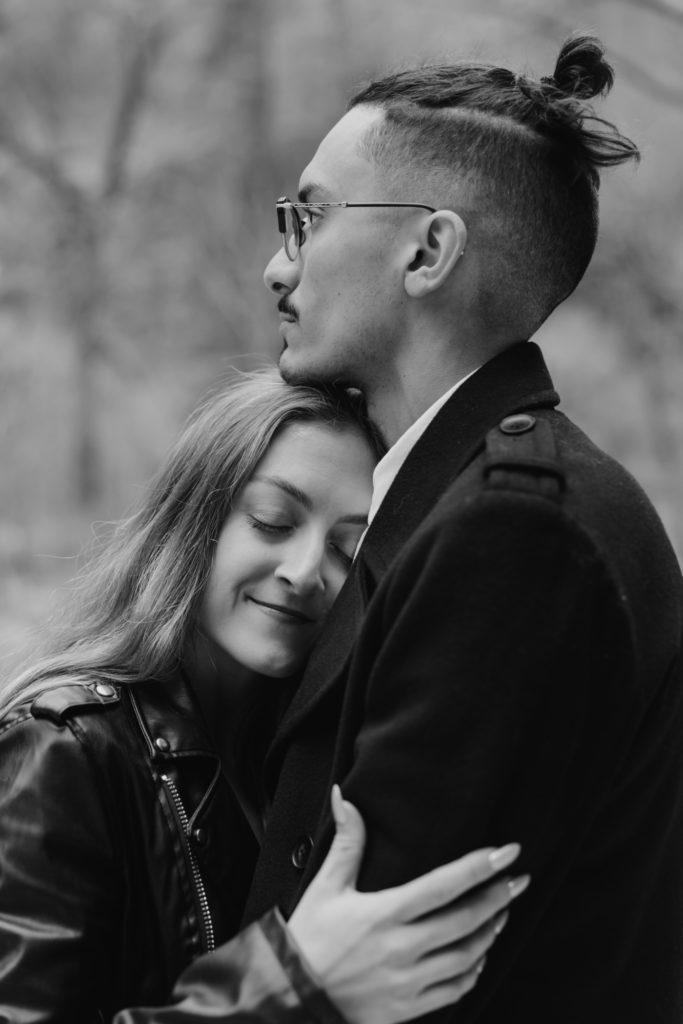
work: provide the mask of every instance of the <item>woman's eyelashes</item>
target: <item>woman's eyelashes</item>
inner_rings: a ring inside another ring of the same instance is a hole
[[[365,529],[354,525],[346,524],[339,529],[339,532],[331,537],[329,543],[335,554],[335,555],[347,571],[353,563],[357,547]]]
[[[352,564],[353,560],[353,554],[349,554],[335,542],[330,542],[330,549],[333,555],[339,562],[345,570],[348,570]]]
[[[247,519],[250,525],[255,529],[266,534],[277,535],[284,535],[294,528],[294,524],[286,521],[269,519],[252,514],[248,514]]]

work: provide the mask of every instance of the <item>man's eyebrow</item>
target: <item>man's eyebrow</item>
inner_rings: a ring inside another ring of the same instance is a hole
[[[282,478],[275,476],[267,476],[254,475],[251,482],[257,482],[271,484],[275,486],[293,498],[299,503],[308,511],[313,511],[313,503],[309,496],[299,488]]]
[[[316,199],[321,202],[329,197],[329,192],[322,186],[314,182],[302,186],[298,193],[298,201],[307,204]]]

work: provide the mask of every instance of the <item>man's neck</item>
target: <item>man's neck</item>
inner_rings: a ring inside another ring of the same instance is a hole
[[[392,447],[396,442],[419,418],[428,409],[442,396],[481,364],[473,362],[459,366],[443,367],[441,373],[427,377],[423,374],[401,375],[393,385],[366,391],[366,398],[369,416],[378,428],[387,447]]]

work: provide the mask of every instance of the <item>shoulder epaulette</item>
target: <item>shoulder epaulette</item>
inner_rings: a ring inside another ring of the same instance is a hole
[[[526,491],[544,496],[552,500],[559,501],[565,486],[565,474],[557,450],[551,426],[544,418],[522,412],[506,417],[486,435],[486,452],[484,468],[485,486],[496,489],[509,489]]]
[[[94,710],[103,706],[115,704],[120,701],[120,690],[112,684],[102,681],[86,683],[73,681],[63,683],[45,690],[34,699],[31,706],[31,713],[36,718],[47,718],[59,725],[69,714],[87,710]]]

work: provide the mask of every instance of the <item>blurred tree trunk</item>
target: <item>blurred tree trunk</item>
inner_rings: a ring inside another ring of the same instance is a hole
[[[101,247],[97,204],[82,193],[74,190],[73,199],[62,210],[64,241],[61,265],[58,269],[58,280],[62,286],[63,312],[75,344],[76,358],[76,391],[77,401],[74,426],[77,443],[75,450],[75,468],[79,503],[85,506],[96,500],[100,493],[102,468],[97,428],[97,363],[105,348],[98,321],[100,306],[106,295],[106,284],[102,270]]]
[[[272,67],[269,50],[270,41],[278,39],[276,20],[277,12],[272,0],[217,0],[210,30],[210,40],[205,57],[207,67],[222,74],[225,85],[237,99],[234,114],[237,124],[231,127],[231,135],[239,140],[239,165],[238,180],[235,185],[241,195],[255,196],[272,175],[271,119],[270,98],[273,92]]]
[[[86,507],[101,495],[104,469],[98,439],[98,366],[107,355],[107,344],[102,332],[101,315],[108,293],[102,250],[106,237],[105,227],[113,205],[124,191],[133,135],[145,101],[150,73],[159,56],[164,37],[164,23],[147,10],[142,17],[128,18],[122,26],[123,63],[124,69],[104,153],[100,185],[95,191],[89,190],[72,178],[55,152],[42,151],[23,139],[13,123],[9,111],[0,111],[0,145],[25,169],[41,180],[55,201],[60,220],[56,275],[56,305],[74,341],[76,409],[74,427],[77,442],[75,446],[75,471],[78,501]]]

